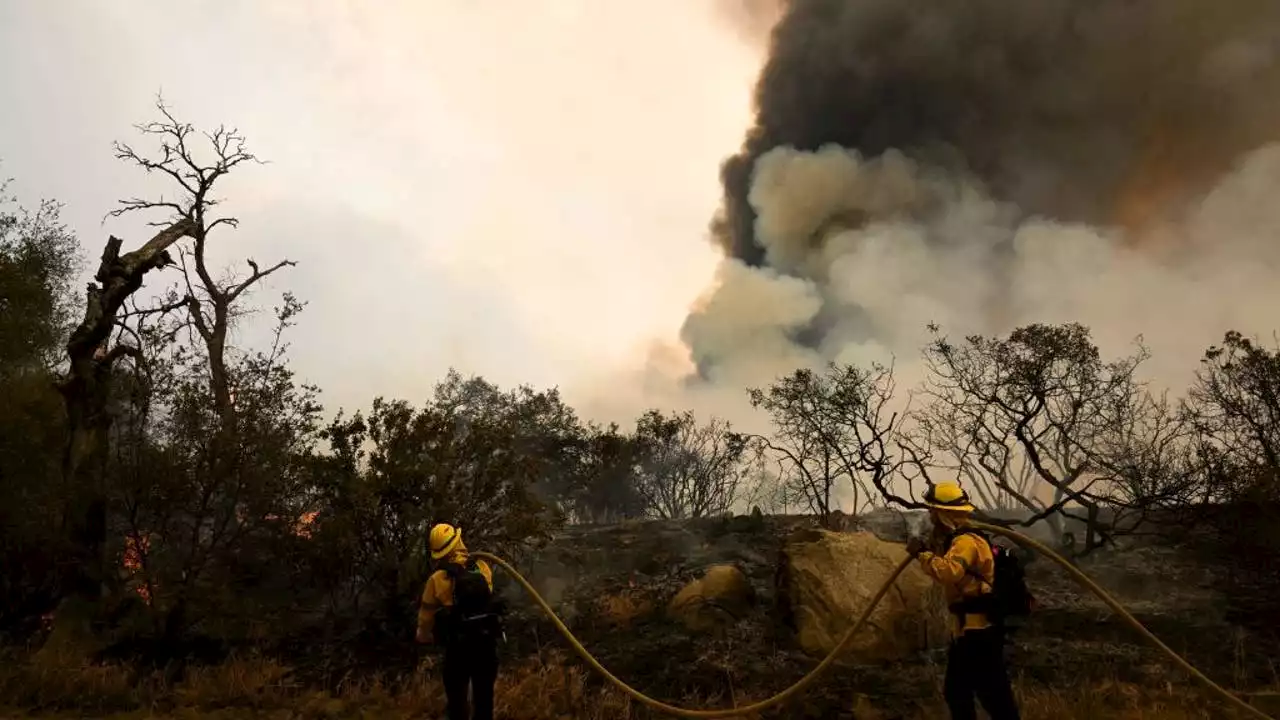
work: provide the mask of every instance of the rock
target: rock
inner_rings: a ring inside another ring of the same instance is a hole
[[[755,600],[754,592],[745,574],[736,565],[714,565],[699,579],[688,584],[678,592],[668,605],[668,613],[694,632],[706,632],[732,624],[745,615]]]
[[[777,597],[782,616],[795,630],[800,647],[813,656],[823,656],[834,648],[905,554],[904,546],[883,541],[867,531],[847,534],[816,530],[803,530],[792,535],[783,549],[779,568]],[[874,610],[866,626],[860,630],[842,660],[873,663],[900,659],[927,648],[947,642],[949,618],[940,588],[913,563],[901,574],[896,584]]]

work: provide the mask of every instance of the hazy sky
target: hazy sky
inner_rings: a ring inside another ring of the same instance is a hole
[[[703,238],[719,199],[718,163],[737,148],[749,119],[751,87],[763,55],[716,14],[716,4],[696,1],[486,0],[152,0],[1,0],[0,10],[0,175],[16,178],[12,189],[27,206],[46,196],[66,202],[66,217],[92,257],[111,231],[135,246],[147,236],[138,220],[100,222],[117,199],[149,192],[153,181],[111,157],[111,140],[137,138],[131,124],[154,118],[153,99],[159,90],[180,118],[205,128],[222,123],[238,126],[267,165],[239,171],[221,190],[243,226],[216,239],[217,264],[293,259],[300,263],[258,292],[256,303],[269,308],[285,288],[311,303],[292,336],[296,369],[324,388],[327,406],[364,407],[376,393],[419,400],[450,365],[508,384],[561,385],[571,397],[588,395],[624,367],[639,364],[653,338],[673,338],[691,301],[708,285],[718,256]]]

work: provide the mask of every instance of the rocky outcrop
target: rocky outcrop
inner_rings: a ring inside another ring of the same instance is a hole
[[[815,529],[799,531],[791,536],[782,551],[778,577],[779,587],[777,595],[785,620],[794,629],[799,646],[813,656],[823,656],[835,648],[849,627],[853,624],[894,569],[905,557],[904,546],[882,540],[870,532],[838,533]],[[843,659],[860,663],[903,659],[923,649],[946,643],[948,615],[939,590],[916,565],[909,566],[871,615],[868,626],[858,633]]]
[[[755,594],[746,575],[737,566],[722,564],[711,566],[702,577],[688,584],[678,592],[668,605],[668,613],[688,629],[695,632],[706,632],[724,628],[745,617],[754,603]]]

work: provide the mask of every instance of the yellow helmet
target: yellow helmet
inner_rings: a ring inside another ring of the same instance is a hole
[[[429,548],[432,559],[439,560],[447,556],[460,546],[462,538],[461,529],[445,523],[441,523],[432,527],[429,536]]]
[[[924,502],[928,507],[940,510],[965,513],[972,513],[975,509],[967,494],[958,483],[944,482],[930,486],[924,496]]]

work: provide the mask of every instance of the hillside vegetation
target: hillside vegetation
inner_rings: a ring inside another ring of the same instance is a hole
[[[931,481],[960,478],[990,519],[1039,532],[1113,587],[1171,644],[1225,682],[1259,694],[1274,686],[1280,589],[1280,348],[1224,328],[1190,388],[1159,394],[1141,381],[1145,350],[1108,358],[1081,325],[1029,325],[1000,336],[954,338],[935,326],[923,357],[928,376],[916,387],[898,387],[892,366],[797,368],[766,387],[742,389],[771,430],[745,434],[723,419],[655,408],[625,427],[585,421],[554,389],[508,388],[452,371],[421,401],[376,397],[366,409],[326,413],[319,390],[293,374],[288,357],[288,330],[304,316],[305,302],[287,292],[273,305],[274,334],[264,347],[240,347],[233,331],[262,298],[254,294],[264,277],[286,277],[294,259],[250,260],[244,268],[210,267],[207,250],[237,225],[213,202],[224,176],[251,170],[256,159],[236,132],[222,127],[204,136],[162,107],[136,145],[118,144],[118,157],[171,183],[164,198],[126,200],[116,210],[156,222],[153,237],[107,240],[89,287],[75,287],[88,256],[51,201],[30,210],[8,201],[0,210],[0,623],[6,656],[0,671],[0,703],[15,712],[128,717],[405,717],[438,712],[442,701],[431,654],[412,643],[416,599],[429,570],[423,547],[430,524],[446,520],[465,528],[468,545],[507,555],[558,597],[574,627],[619,673],[669,699],[713,706],[761,698],[812,667],[779,609],[778,559],[797,531],[868,529],[889,540]],[[1019,641],[1019,688],[1029,717],[1222,718],[1220,712],[1042,563],[1033,574],[1047,607]],[[498,708],[509,718],[649,717],[565,654],[565,644],[516,595]],[[889,663],[846,665],[808,699],[779,711],[778,717],[937,717],[939,650],[926,648]],[[754,587],[752,609],[715,633],[693,633],[664,612],[674,594],[716,562],[737,565]]]

